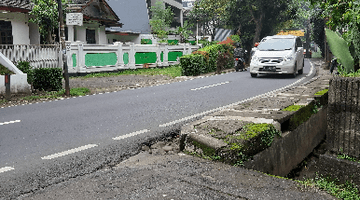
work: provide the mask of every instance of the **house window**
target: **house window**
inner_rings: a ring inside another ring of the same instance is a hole
[[[86,38],[87,44],[96,44],[95,34],[95,30],[87,29],[86,30]]]
[[[0,20],[0,44],[13,44],[12,27],[11,22],[9,21],[4,21]]]

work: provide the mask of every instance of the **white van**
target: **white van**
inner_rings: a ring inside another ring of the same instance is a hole
[[[276,35],[263,38],[257,48],[252,57],[250,64],[250,71],[251,77],[255,77],[259,74],[289,74],[296,78],[297,73],[302,74],[303,72],[304,63],[303,48],[302,43],[299,37],[290,35]]]

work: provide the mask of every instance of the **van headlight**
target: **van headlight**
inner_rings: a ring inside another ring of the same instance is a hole
[[[253,56],[252,57],[251,61],[254,62],[258,62],[259,58],[255,55]]]
[[[284,59],[286,63],[287,62],[294,60],[294,58],[291,54],[286,56],[285,57]]]

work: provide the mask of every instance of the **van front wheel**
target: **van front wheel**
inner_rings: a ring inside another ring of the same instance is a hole
[[[294,73],[293,71],[292,77],[295,78],[297,74],[297,64],[295,64],[294,69]]]

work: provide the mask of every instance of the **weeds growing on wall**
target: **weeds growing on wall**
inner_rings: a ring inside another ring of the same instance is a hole
[[[324,178],[324,177],[318,175],[313,179],[308,179],[304,181],[297,181],[306,187],[315,187],[320,188],[320,189],[325,191],[333,196],[338,197],[336,198],[343,199],[360,200],[360,194],[358,189],[352,183],[348,182],[344,184],[340,184],[336,181],[333,180],[329,177]]]

